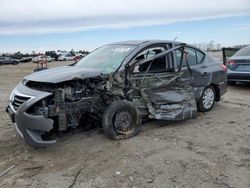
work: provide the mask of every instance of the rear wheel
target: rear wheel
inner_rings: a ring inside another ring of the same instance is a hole
[[[123,139],[125,139],[136,135],[140,132],[141,128],[141,118],[138,110],[131,102],[123,100],[124,101],[116,101],[111,103],[107,108],[104,113],[102,123],[103,130],[104,132],[109,138],[118,140]]]
[[[202,95],[197,105],[198,111],[203,112],[207,112],[211,110],[214,105],[216,96],[215,91],[215,89],[211,86],[207,86],[203,91]]]

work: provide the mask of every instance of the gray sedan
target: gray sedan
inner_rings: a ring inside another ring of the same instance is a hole
[[[238,82],[250,82],[250,46],[246,46],[235,53],[232,57],[228,59],[227,64],[226,64],[228,68],[228,83],[231,85],[235,85],[237,81]]]
[[[127,41],[110,44],[99,48],[76,63],[69,65],[37,72],[25,77],[12,92],[9,105],[6,110],[10,116],[11,120],[16,124],[16,129],[29,145],[35,147],[43,147],[56,142],[55,132],[64,131],[70,131],[78,126],[86,130],[93,125],[101,126],[105,134],[112,139],[123,139],[131,137],[140,132],[142,119],[150,119],[178,121],[197,117],[197,111],[206,112],[211,110],[216,101],[220,101],[221,97],[226,91],[226,67],[205,52],[192,46],[171,41],[154,40],[146,41]]]
[[[10,58],[11,57],[0,57],[0,65],[6,64],[10,64],[17,65],[19,63],[18,60]]]

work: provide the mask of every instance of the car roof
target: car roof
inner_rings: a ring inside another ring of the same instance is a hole
[[[123,45],[134,45],[138,46],[143,44],[143,45],[147,44],[151,44],[164,43],[176,43],[176,44],[180,42],[176,42],[168,40],[158,40],[152,39],[154,40],[134,40],[124,41],[112,43],[110,44],[115,44],[120,45],[118,44]]]
[[[246,49],[247,47],[247,49],[250,48],[250,45],[244,47],[242,47]]]

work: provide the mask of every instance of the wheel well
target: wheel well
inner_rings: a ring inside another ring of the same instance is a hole
[[[215,97],[215,101],[220,101],[220,90],[218,86],[214,84],[210,84],[210,86],[212,86],[214,88],[216,96]]]

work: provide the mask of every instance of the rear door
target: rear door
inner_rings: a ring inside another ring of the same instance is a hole
[[[175,49],[173,48],[169,49],[165,48],[161,49],[162,51],[154,55],[153,52],[158,51],[158,48],[163,48],[160,46],[156,46],[153,48],[144,49],[135,59],[135,62],[131,68],[131,75],[130,80],[133,91],[137,97],[133,98],[136,99],[141,98],[146,105],[150,115],[148,116],[155,119],[172,120],[181,120],[195,117],[197,112],[196,108],[196,104],[192,87],[185,83],[179,79],[183,76],[183,72],[176,71],[176,67],[173,67],[173,56]],[[141,54],[151,54],[151,58],[142,60]]]
[[[197,49],[190,47],[186,47],[185,49],[185,53],[182,64],[182,72],[184,73],[182,77],[182,81],[185,82],[193,87],[202,87],[206,86],[209,82],[211,75],[211,71],[209,71],[209,68],[205,61],[206,57],[204,53]],[[177,50],[175,54],[177,65],[180,65],[181,58],[181,52]],[[187,64],[187,62],[190,68],[190,70],[187,65]]]

